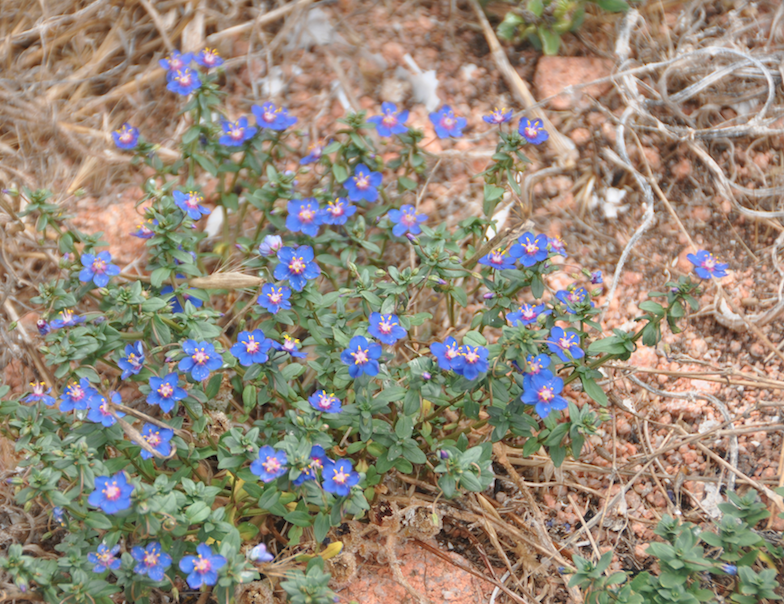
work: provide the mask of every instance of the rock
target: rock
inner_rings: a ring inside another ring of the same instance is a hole
[[[541,58],[538,62],[534,78],[534,83],[540,100],[555,95],[559,95],[550,101],[550,105],[553,109],[564,110],[577,106],[584,107],[588,105],[587,95],[598,97],[606,93],[612,87],[610,82],[595,84],[568,93],[558,94],[568,87],[587,83],[610,75],[613,67],[613,61],[592,57],[562,57],[548,56]]]
[[[591,140],[591,135],[589,130],[585,128],[575,128],[569,135],[574,142],[577,146],[581,146],[585,144]]]

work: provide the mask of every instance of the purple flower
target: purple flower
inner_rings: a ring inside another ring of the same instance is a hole
[[[585,354],[580,345],[580,338],[578,334],[572,331],[566,331],[562,328],[557,326],[552,328],[550,334],[550,338],[546,341],[548,348],[560,358],[563,362],[568,362],[574,359],[582,358]],[[567,353],[573,358],[568,358]]]
[[[349,203],[347,199],[343,198],[338,198],[332,202],[328,202],[326,207],[322,211],[322,223],[330,225],[343,225],[347,223],[348,218],[356,212],[357,208]]]
[[[312,407],[318,411],[326,413],[341,413],[341,401],[332,393],[328,393],[324,390],[316,392],[312,395],[308,399]]]
[[[345,497],[349,495],[352,487],[358,484],[360,479],[359,474],[353,471],[353,465],[351,460],[346,459],[333,462],[327,459],[322,474],[324,491]]]
[[[268,552],[266,545],[262,543],[257,545],[249,552],[248,557],[251,561],[259,563],[265,563],[270,562],[275,558],[272,554]]]
[[[444,370],[453,370],[453,361],[460,355],[458,343],[452,336],[446,338],[444,343],[435,342],[430,345],[430,352],[436,357],[439,367]]]
[[[513,325],[522,325],[526,326],[536,322],[539,316],[551,314],[551,310],[545,310],[545,305],[541,304],[536,306],[532,306],[528,304],[523,304],[517,310],[507,314],[506,319]]]
[[[165,571],[172,563],[172,559],[169,554],[162,552],[161,544],[158,542],[151,542],[144,549],[140,546],[136,546],[131,549],[131,554],[133,558],[137,563],[134,568],[134,572],[139,575],[146,575],[153,581],[162,581],[165,576]]]
[[[565,290],[561,290],[556,293],[556,298],[566,306],[566,312],[570,314],[575,314],[575,306],[584,302],[589,296],[589,295],[586,289],[582,287],[578,288],[572,286]],[[593,302],[590,302],[592,308],[594,306]]]
[[[488,359],[488,350],[481,346],[475,346],[465,345],[460,347],[459,354],[452,362],[452,367],[455,372],[469,380],[474,380],[482,373],[486,372],[488,368],[487,357]]]
[[[504,270],[517,268],[515,266],[514,259],[502,249],[498,248],[481,258],[478,262],[484,265],[489,266],[497,270]]]
[[[125,122],[120,128],[112,132],[112,136],[115,144],[118,148],[126,150],[135,148],[138,144],[139,132],[136,128]]]
[[[260,127],[278,131],[284,130],[297,123],[297,118],[289,115],[287,109],[283,108],[276,108],[275,104],[268,102],[259,107],[258,105],[253,105],[251,109],[256,119],[257,125]]]
[[[167,58],[159,60],[159,64],[168,71],[175,72],[183,69],[189,66],[193,59],[192,53],[181,54],[178,50],[172,50]]]
[[[284,342],[281,344],[277,342],[272,342],[273,348],[278,351],[283,351],[288,353],[295,358],[306,358],[307,354],[298,351],[298,347],[301,341],[292,337],[288,334],[283,334]]]
[[[720,263],[712,254],[705,250],[701,250],[694,254],[687,255],[687,259],[695,266],[695,273],[702,279],[721,278],[727,275],[726,270],[729,264]]]
[[[143,367],[145,362],[145,355],[142,341],[137,341],[133,344],[126,344],[124,351],[125,356],[118,359],[118,367],[123,370],[120,379],[124,380],[133,375],[139,374]]]
[[[400,326],[398,317],[393,314],[383,315],[377,312],[372,312],[369,319],[370,323],[368,328],[368,332],[383,343],[392,346],[399,340],[406,337],[407,333],[405,329]]]
[[[565,244],[560,237],[554,237],[548,239],[548,243],[552,252],[556,254],[560,255],[565,258],[569,256],[568,255],[565,250]]]
[[[510,255],[519,259],[522,265],[526,267],[530,267],[543,260],[548,257],[548,252],[547,248],[548,240],[547,236],[541,234],[535,237],[532,233],[526,232],[519,238],[517,243],[512,246],[510,250]]]
[[[23,400],[30,403],[43,401],[45,405],[50,406],[54,405],[55,401],[54,397],[48,395],[52,390],[50,387],[47,391],[45,382],[32,381],[30,385],[32,389],[32,393],[28,394]]]
[[[170,442],[173,436],[173,430],[166,428],[162,428],[150,423],[145,423],[141,435],[145,442],[158,453],[166,458],[171,454],[172,448]],[[153,454],[141,448],[140,457],[145,460],[153,457]]]
[[[288,280],[292,289],[299,292],[303,290],[308,280],[316,279],[321,273],[321,269],[314,260],[314,256],[313,249],[309,246],[300,246],[295,248],[289,247],[283,247],[277,252],[277,257],[280,262],[275,268],[274,273],[274,277],[279,280]]]
[[[106,427],[110,427],[116,423],[116,419],[109,409],[108,401],[105,396],[98,394],[97,396],[93,396],[89,402],[89,410],[87,415],[87,419],[93,422],[98,423]],[[110,396],[112,403],[117,404],[122,403],[119,393],[111,391]],[[119,411],[115,411],[117,417],[122,417],[126,414]]]
[[[603,282],[602,272],[599,270],[596,271],[591,273],[591,277],[590,280],[591,284],[597,285],[598,284],[602,284]]]
[[[405,110],[398,112],[395,104],[385,101],[382,105],[382,111],[383,115],[370,117],[367,121],[375,126],[378,134],[382,137],[390,137],[394,134],[405,134],[409,129],[403,125],[408,119],[409,112]]]
[[[544,129],[542,120],[540,119],[529,120],[528,118],[523,117],[520,121],[518,129],[519,134],[529,143],[537,145],[549,139],[549,133]]]
[[[202,585],[214,585],[218,579],[218,575],[217,571],[226,564],[226,559],[222,556],[218,555],[214,555],[210,547],[206,543],[201,543],[197,548],[197,556],[186,556],[181,559],[179,563],[179,567],[181,571],[187,574],[187,582],[190,587],[195,590],[200,589]]]
[[[47,336],[51,331],[51,326],[46,320],[39,318],[36,322],[36,326],[38,331],[41,336]]]
[[[379,373],[379,365],[378,360],[381,356],[382,352],[381,344],[370,342],[363,336],[354,336],[351,340],[347,349],[342,352],[340,357],[342,362],[349,366],[349,373],[352,378],[358,378],[363,372],[372,377]]]
[[[273,314],[277,314],[282,309],[291,309],[291,304],[289,300],[291,294],[291,289],[287,287],[283,286],[276,287],[271,284],[265,284],[262,288],[262,292],[258,298],[257,303],[264,308]]]
[[[96,287],[106,287],[110,281],[110,277],[118,275],[121,270],[115,265],[111,264],[111,254],[106,251],[102,251],[98,255],[84,254],[80,257],[83,267],[79,274],[79,280],[84,283],[92,281]]]
[[[308,146],[308,154],[300,160],[300,165],[306,165],[317,162],[321,159],[325,147],[321,140],[313,143]]]
[[[277,451],[268,445],[261,447],[258,453],[258,458],[251,463],[250,468],[251,472],[258,477],[263,482],[268,483],[287,473],[287,454],[283,451]]]
[[[187,397],[187,392],[178,386],[179,379],[177,373],[169,373],[165,378],[151,377],[149,383],[151,390],[146,399],[147,403],[151,405],[158,405],[164,413],[169,413],[173,409],[174,403]]]
[[[290,200],[287,205],[288,211],[288,215],[286,221],[286,227],[293,232],[301,232],[311,237],[315,237],[318,235],[319,227],[322,223],[322,215],[319,204],[315,198],[307,198],[302,200]]]
[[[426,381],[431,379],[432,377],[430,373],[426,371],[421,374],[422,379]]]
[[[102,573],[109,569],[114,570],[119,570],[121,566],[121,560],[115,556],[120,552],[120,545],[116,545],[110,549],[106,545],[102,544],[98,546],[97,552],[92,552],[88,553],[88,561],[94,565],[93,570],[94,573]]]
[[[199,342],[189,339],[183,343],[182,348],[187,356],[179,361],[178,367],[179,371],[186,372],[190,372],[192,377],[196,381],[202,381],[208,377],[210,372],[214,370],[220,369],[223,363],[222,357],[216,352],[214,346],[206,341]]]
[[[217,68],[224,64],[224,59],[220,57],[219,53],[216,49],[204,48],[195,57],[196,63],[207,69]]]
[[[513,111],[504,107],[500,108],[495,108],[491,114],[487,115],[482,118],[487,123],[499,125],[507,122],[511,120]]]
[[[99,396],[97,391],[91,387],[87,378],[81,378],[78,383],[73,381],[66,387],[61,399],[60,408],[60,412],[68,412],[74,409],[79,410],[86,410],[90,401],[94,397]]]
[[[193,220],[198,220],[204,215],[209,215],[211,211],[200,204],[204,201],[204,197],[199,193],[195,191],[189,191],[187,194],[178,190],[174,190],[173,195],[176,205]]]
[[[182,96],[187,96],[200,87],[201,83],[198,73],[189,67],[176,71],[170,71],[167,77],[168,81],[167,88],[169,91],[174,92]]]
[[[364,164],[358,164],[355,168],[353,176],[345,181],[343,185],[348,192],[349,200],[356,201],[364,200],[372,203],[376,202],[379,196],[378,188],[382,184],[383,177],[380,172],[373,172]]]
[[[258,129],[253,126],[248,126],[248,122],[247,118],[243,116],[236,121],[222,121],[223,136],[219,137],[219,144],[226,146],[240,146],[246,141],[252,138],[256,133]]]
[[[280,236],[274,235],[265,236],[258,249],[260,255],[267,257],[276,254],[282,248],[282,240]]]
[[[273,343],[267,338],[261,329],[257,329],[251,332],[245,330],[239,334],[237,341],[230,349],[230,353],[239,360],[240,364],[246,367],[258,363],[265,363],[268,359],[268,353]]]
[[[128,483],[124,472],[118,472],[113,477],[101,476],[95,477],[95,488],[88,498],[88,502],[91,506],[99,508],[105,513],[111,515],[123,510],[128,509],[131,505],[131,495],[135,487]]]
[[[466,117],[456,117],[450,106],[445,105],[436,112],[429,113],[429,119],[433,124],[438,138],[442,139],[450,137],[458,138],[462,136],[462,129],[466,127],[467,123]]]
[[[426,221],[428,217],[424,214],[417,214],[414,206],[410,205],[403,205],[399,210],[393,209],[388,212],[388,217],[395,225],[392,230],[394,236],[401,236],[408,231],[412,234],[416,235],[421,233],[421,229],[419,223]]]
[[[142,239],[150,239],[155,235],[154,231],[149,226],[156,225],[157,227],[158,221],[156,220],[149,219],[145,221],[138,224],[136,230],[130,234],[133,236]]]
[[[548,372],[544,372],[532,377],[530,384],[530,388],[526,389],[521,397],[522,402],[529,405],[533,405],[537,414],[543,419],[547,417],[552,410],[562,410],[566,409],[568,405],[566,400],[559,395],[563,389],[563,380],[554,376]]]

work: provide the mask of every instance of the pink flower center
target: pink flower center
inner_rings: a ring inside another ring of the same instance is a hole
[[[536,254],[539,250],[539,248],[535,243],[531,242],[526,244],[525,247],[526,252],[530,255]]]
[[[281,465],[277,458],[273,457],[269,457],[262,465],[267,473],[273,474],[279,471],[281,467]]]
[[[70,392],[70,396],[74,401],[78,401],[82,399],[85,395],[84,391],[79,385],[71,387]]]
[[[369,176],[363,173],[361,173],[354,177],[355,182],[358,189],[363,190],[367,189],[370,185]]]
[[[33,390],[33,394],[37,396],[42,396],[44,393],[45,384],[43,383],[34,383],[32,384]]]
[[[530,139],[531,138],[535,138],[538,134],[538,129],[529,126],[524,129],[525,137]]]
[[[280,292],[274,292],[269,294],[268,295],[268,296],[270,303],[276,305],[280,303],[282,299],[282,293]]]
[[[569,292],[568,297],[569,301],[573,303],[580,302],[581,298],[580,295],[574,292]]]
[[[567,350],[575,345],[575,342],[569,337],[564,337],[559,340],[559,343],[560,347]]]
[[[203,558],[199,556],[197,561],[194,564],[194,571],[200,574],[205,574],[211,570],[211,564],[210,560]]]
[[[120,131],[119,136],[119,140],[123,143],[130,143],[133,139],[133,132],[128,129],[124,129]]]
[[[104,417],[109,416],[111,415],[110,411],[109,411],[107,402],[105,400],[99,407],[100,414],[101,413]]]
[[[362,350],[361,347],[358,347],[357,351],[350,354],[354,357],[355,365],[361,365],[367,363],[369,359],[368,354],[369,349],[367,350]]]
[[[266,122],[271,123],[275,121],[277,116],[276,117],[276,112],[275,112],[271,110],[268,110],[263,113],[263,120]]]
[[[189,86],[191,83],[192,78],[190,72],[184,72],[186,73],[182,73],[176,78],[181,85],[184,86]]]
[[[707,269],[708,270],[712,270],[715,268],[716,260],[711,254],[707,259],[704,260],[702,264],[703,268]]]
[[[178,57],[176,58],[173,57],[169,59],[170,70],[181,70],[184,66],[184,62]]]
[[[234,140],[240,140],[243,138],[244,128],[243,128],[237,124],[234,124],[230,126],[229,132],[229,136]]]
[[[401,218],[401,222],[405,225],[409,227],[414,225],[418,222],[416,216],[414,212],[408,212],[403,214]]]
[[[196,208],[200,203],[203,199],[201,195],[195,192],[189,192],[189,196],[186,198],[185,203],[189,208]]]
[[[206,50],[206,48],[202,56],[202,59],[204,63],[210,66],[214,64],[217,60],[218,56],[217,51],[211,50]]]
[[[345,484],[349,478],[349,474],[345,473],[341,467],[340,471],[336,471],[333,478],[333,481],[341,485]]]
[[[530,365],[530,372],[535,374],[539,373],[542,367],[540,363],[536,362],[532,362]]]
[[[164,383],[159,387],[158,392],[162,398],[167,398],[172,395],[174,389],[169,383]]]
[[[535,317],[536,315],[533,308],[529,306],[522,309],[522,315],[526,320],[531,319]]]
[[[467,363],[472,364],[476,363],[479,359],[480,358],[476,351],[471,351],[469,348],[469,350],[465,355],[465,359]]]
[[[445,355],[447,359],[451,360],[459,356],[459,351],[452,347],[447,347]]]
[[[397,324],[388,320],[385,320],[379,323],[379,330],[384,334],[388,334],[392,332],[393,326]]]
[[[146,441],[153,447],[156,447],[161,444],[162,440],[158,432],[157,431],[150,434],[146,437]]]
[[[297,275],[298,275],[305,271],[306,265],[301,257],[292,259],[289,265],[289,271]]]
[[[254,353],[258,351],[260,346],[260,342],[256,342],[252,335],[246,343],[246,353]]]
[[[387,127],[391,127],[397,124],[397,118],[394,114],[390,112],[391,113],[386,113],[382,119],[382,123]]]
[[[103,260],[99,258],[96,258],[92,265],[93,272],[101,274],[106,271],[107,263]]]
[[[288,336],[284,336],[284,341],[283,348],[288,352],[295,351],[297,348],[298,340],[293,339]]]
[[[331,213],[335,218],[344,214],[344,210],[341,202],[329,202],[328,205],[327,211]]]
[[[494,264],[502,264],[503,262],[503,256],[501,252],[496,251],[491,254],[491,262]]]
[[[555,396],[551,387],[543,387],[538,393],[539,399],[544,402],[548,402],[552,400]]]
[[[144,564],[148,567],[152,567],[157,566],[159,557],[160,555],[156,552],[147,552],[144,558]]]
[[[334,401],[333,395],[328,395],[324,392],[322,392],[319,398],[318,404],[321,409],[327,409],[331,407]]]
[[[441,121],[441,125],[448,130],[451,130],[455,125],[456,121],[453,117],[449,116],[444,116]]]
[[[121,489],[115,484],[107,485],[103,491],[104,494],[109,501],[114,501],[118,499],[121,494]]]
[[[299,218],[301,222],[311,222],[315,216],[315,212],[312,210],[310,204],[301,209],[299,213]]]

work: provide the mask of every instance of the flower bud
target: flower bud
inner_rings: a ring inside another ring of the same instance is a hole
[[[50,325],[46,320],[42,319],[37,319],[36,324],[37,328],[40,335],[44,336],[50,333],[51,329]]]
[[[733,576],[737,574],[737,567],[736,565],[728,564],[723,564],[719,567],[727,574]]]
[[[267,257],[276,254],[278,250],[282,247],[282,237],[275,235],[266,235],[258,248],[260,255]]]
[[[483,297],[485,300],[489,300],[493,298],[494,298],[495,294],[492,292],[488,292],[484,294]]]
[[[413,243],[416,243],[417,240],[415,236],[411,233],[406,233],[406,238]]]
[[[251,561],[263,563],[270,562],[274,559],[274,556],[268,552],[266,545],[263,542],[257,545],[249,552],[248,557]]]
[[[432,376],[431,375],[429,372],[423,372],[422,374],[422,378],[425,380],[430,380]]]
[[[449,459],[450,455],[450,454],[448,451],[444,450],[440,450],[439,452],[439,456],[442,460],[446,460]]]

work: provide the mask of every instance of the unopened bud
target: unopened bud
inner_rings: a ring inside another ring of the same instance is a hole
[[[485,300],[489,300],[493,298],[494,298],[495,294],[492,292],[488,292],[484,294],[483,297]]]
[[[422,378],[425,380],[430,380],[432,376],[431,375],[429,372],[423,372],[422,374]]]

